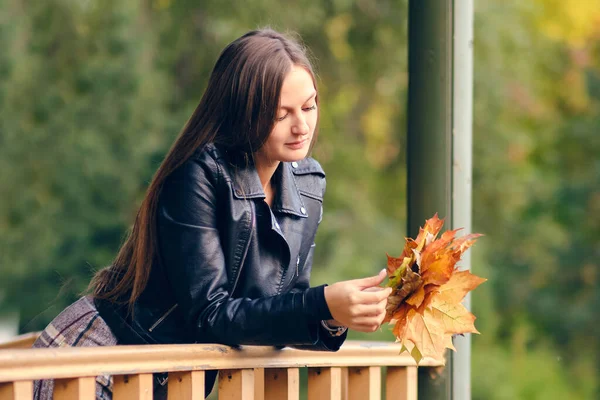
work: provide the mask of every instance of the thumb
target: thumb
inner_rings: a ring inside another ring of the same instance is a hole
[[[378,274],[374,276],[368,277],[361,279],[359,279],[355,282],[359,285],[358,286],[362,288],[366,288],[380,285],[385,279],[387,276],[386,269],[382,269]]]

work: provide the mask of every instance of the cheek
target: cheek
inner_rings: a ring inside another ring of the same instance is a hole
[[[308,123],[312,131],[313,129],[314,131],[318,118],[318,111],[311,113],[310,117],[308,119],[309,123]]]
[[[275,145],[283,143],[287,139],[288,135],[285,133],[285,129],[282,124],[278,124],[271,132],[268,139],[267,140],[267,144]]]

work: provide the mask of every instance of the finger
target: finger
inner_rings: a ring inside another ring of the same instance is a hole
[[[373,304],[363,304],[353,307],[352,312],[353,318],[376,317],[381,313],[381,308],[378,302]]]
[[[375,314],[379,317],[383,316],[384,318],[387,313],[386,308],[387,302],[384,300],[376,305],[377,314]]]
[[[352,323],[359,324],[377,324],[381,325],[387,314],[385,308],[380,304],[376,305],[372,305],[365,307],[361,309],[362,313],[356,313],[352,319]]]
[[[366,291],[364,290],[359,292],[356,297],[358,303],[365,304],[375,304],[379,303],[383,301],[387,301],[387,299],[392,292],[392,288],[383,288],[382,290],[376,291]]]
[[[380,285],[384,280],[387,276],[387,274],[386,269],[382,269],[377,275],[355,280],[353,282],[358,286],[361,288],[367,288]]]
[[[385,317],[385,315],[387,312],[387,299],[386,299],[377,304],[377,307],[379,311],[379,314],[383,314]]]
[[[364,292],[376,292],[387,289],[385,287],[375,286],[367,288],[361,290]]]

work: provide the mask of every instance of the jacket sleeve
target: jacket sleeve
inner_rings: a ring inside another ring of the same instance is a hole
[[[226,263],[218,229],[218,192],[220,175],[216,161],[205,153],[200,158],[189,160],[169,177],[162,190],[158,211],[158,239],[162,264],[179,305],[186,319],[186,325],[193,329],[195,341],[207,343],[221,343],[229,345],[316,345],[320,338],[320,330],[314,329],[316,322],[330,317],[324,298],[324,287],[307,288],[278,295],[256,299],[242,298],[232,298],[229,289]]]
[[[326,330],[322,326],[319,319],[319,321],[311,321],[309,328],[317,339],[313,344],[289,345],[292,347],[305,350],[326,351],[337,351],[339,349],[346,339],[348,331],[344,332],[341,336],[334,337]],[[293,289],[291,289],[290,293],[301,293],[309,288],[310,276],[312,267],[313,253],[316,245],[312,244],[311,248],[304,267]],[[324,320],[332,319],[330,315],[325,318],[321,318]]]

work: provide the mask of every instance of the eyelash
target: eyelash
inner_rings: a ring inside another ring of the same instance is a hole
[[[303,111],[308,112],[316,109],[317,108],[316,104],[312,106],[307,108],[303,108]],[[284,116],[277,118],[276,117],[276,121],[283,121],[288,115],[289,114],[285,114]]]

